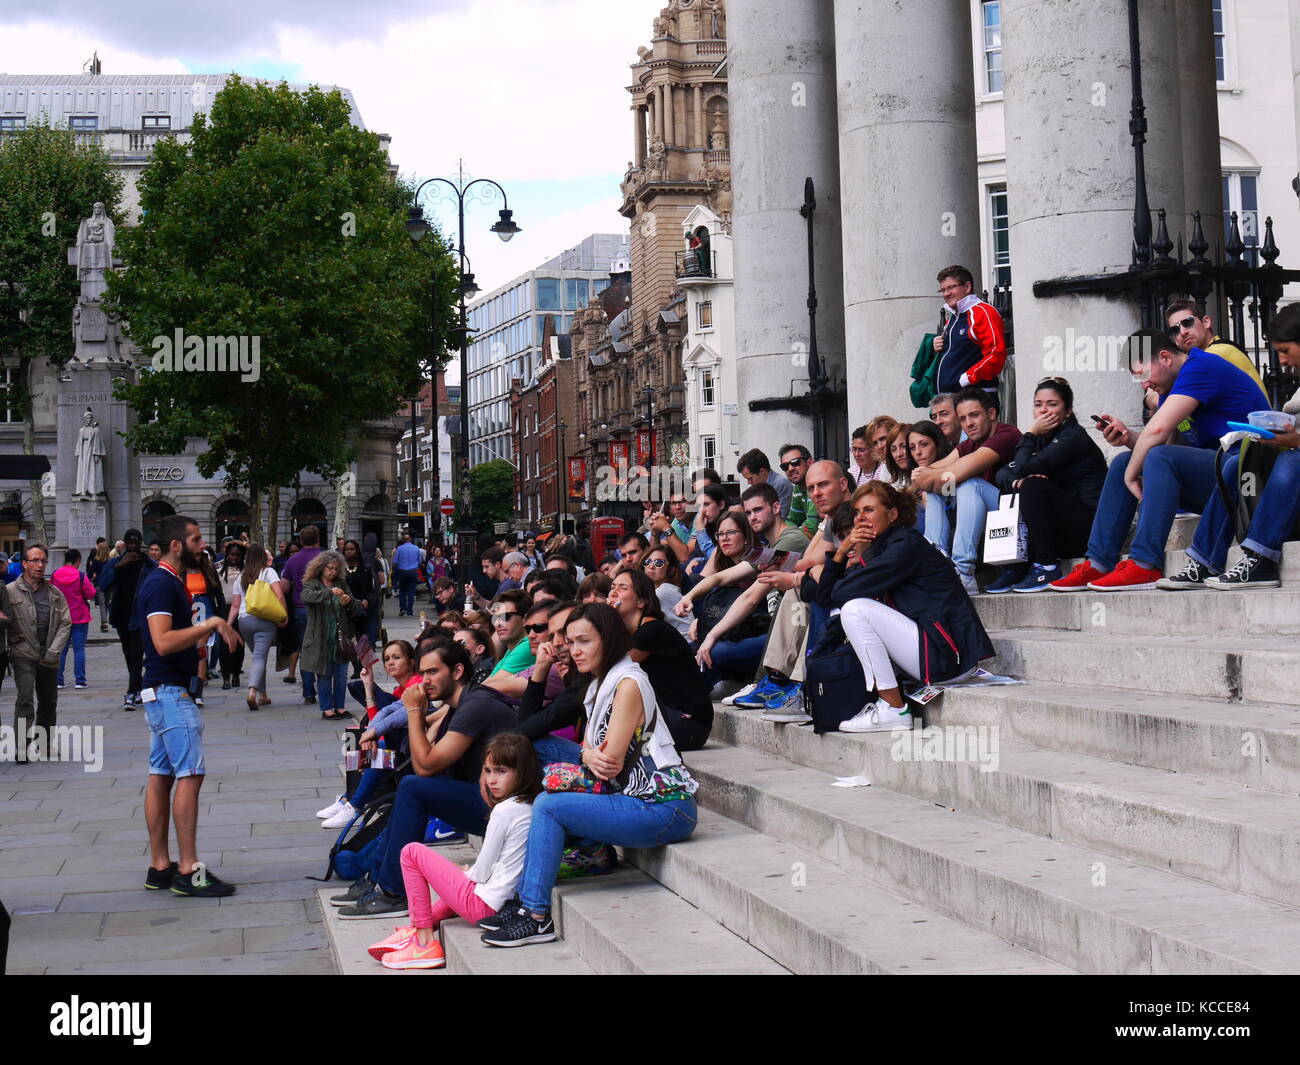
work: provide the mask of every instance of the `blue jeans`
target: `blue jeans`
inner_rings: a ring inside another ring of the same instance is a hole
[[[349,680],[347,684],[347,691],[363,708],[367,708],[364,683],[359,680]],[[377,710],[381,710],[386,706],[395,701],[393,695],[376,685],[374,689],[375,705]]]
[[[489,811],[481,796],[478,782],[459,781],[447,776],[422,777],[409,775],[399,784],[388,826],[382,863],[377,881],[388,894],[404,896],[405,891],[400,862],[401,851],[407,843],[423,841],[430,816],[436,816],[462,832],[478,835],[485,834]]]
[[[649,848],[682,841],[693,835],[697,822],[697,807],[694,799],[652,803],[620,794],[544,793],[534,800],[525,864],[520,890],[521,904],[534,913],[549,912],[551,893],[562,861],[566,837],[577,836],[626,847]]]
[[[1125,485],[1124,478],[1132,453],[1123,451],[1110,464],[1088,543],[1087,558],[1097,569],[1108,572],[1118,564],[1123,543],[1135,512],[1139,518],[1129,554],[1132,560],[1149,569],[1163,571],[1166,546],[1175,515],[1179,509],[1199,513],[1204,510],[1210,496],[1217,493],[1214,471],[1217,450],[1161,444],[1147,453],[1142,476],[1143,499],[1140,511],[1137,500]]]
[[[193,699],[184,688],[174,685],[157,685],[155,689],[156,699],[142,703],[151,735],[149,774],[180,778],[206,775],[202,743],[204,728],[202,716]]]
[[[539,765],[543,766],[549,762],[563,762],[580,763],[581,746],[573,741],[552,735],[548,735],[540,739],[532,741]]]
[[[303,694],[304,698],[311,698],[316,696],[316,675],[300,667],[300,674]],[[297,629],[298,645],[300,649],[305,635],[307,624],[307,611],[305,606],[295,608],[294,614],[295,622]]]
[[[925,537],[941,551],[950,556],[958,572],[964,575],[973,575],[978,561],[987,512],[998,509],[1001,493],[996,486],[980,477],[972,477],[960,483],[953,494],[933,491],[926,493],[926,507],[922,529]],[[956,515],[954,532],[951,514],[955,509]]]
[[[736,641],[719,640],[711,650],[712,666],[703,671],[706,686],[710,687],[724,680],[740,680],[750,682],[761,663],[767,640],[767,635],[746,638]]]
[[[75,683],[80,684],[86,684],[86,645],[89,622],[72,624],[70,638],[60,654],[56,683],[60,685],[64,683],[65,663],[70,649],[73,653],[74,661]]]
[[[1281,562],[1283,544],[1300,516],[1300,451],[1286,450],[1279,455],[1266,482],[1242,546],[1260,556],[1276,562]],[[1188,555],[1218,574],[1226,564],[1227,552],[1235,531],[1235,515],[1227,511],[1217,489],[1211,492]],[[1234,502],[1237,497],[1237,455],[1226,459],[1224,478]]]
[[[418,569],[398,569],[396,575],[398,584],[399,612],[409,615],[413,614],[418,583]]]
[[[344,660],[334,663],[327,671],[315,676],[319,689],[319,705],[322,711],[345,709],[348,678],[350,663]]]

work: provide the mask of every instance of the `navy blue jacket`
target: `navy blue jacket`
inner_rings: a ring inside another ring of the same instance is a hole
[[[825,564],[823,580],[829,605],[841,607],[853,599],[868,598],[879,600],[916,622],[919,628],[920,658],[926,684],[962,675],[996,652],[950,561],[912,527],[895,525],[873,543],[873,552],[866,564],[846,568],[832,557]]]

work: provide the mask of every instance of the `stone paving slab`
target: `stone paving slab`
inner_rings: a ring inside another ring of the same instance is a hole
[[[87,655],[90,689],[59,691],[59,724],[103,728],[97,750],[104,760],[99,772],[87,773],[82,763],[0,763],[0,895],[14,916],[9,959],[11,974],[324,974],[337,972],[321,922],[318,882],[337,832],[321,830],[313,814],[342,791],[340,724],[321,720],[317,706],[302,704],[300,689],[271,680],[272,705],[250,715],[239,690],[222,691],[219,682],[205,692],[205,761],[209,772],[200,797],[199,854],[219,876],[239,886],[236,895],[220,900],[191,899],[142,888],[149,857],[142,802],[148,775],[149,736],[144,714],[120,709],[126,672],[118,644],[92,639]],[[409,638],[419,625],[414,619],[387,619],[390,637]],[[12,722],[13,687],[0,688],[0,715]]]

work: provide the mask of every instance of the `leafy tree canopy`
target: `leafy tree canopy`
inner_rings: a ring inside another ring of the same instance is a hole
[[[515,485],[515,468],[508,462],[500,458],[475,465],[470,471],[469,478],[471,509],[474,524],[481,529],[489,529],[494,522],[510,522],[514,509]]]

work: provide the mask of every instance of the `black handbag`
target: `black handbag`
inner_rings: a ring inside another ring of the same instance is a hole
[[[699,622],[696,638],[702,641],[731,608],[746,589],[737,585],[730,585],[712,589],[707,593],[696,607],[695,612]],[[752,637],[766,635],[770,626],[770,619],[764,603],[720,638],[724,641],[733,642]]]
[[[851,645],[846,642],[838,619],[832,619],[823,632],[816,647],[810,650],[806,659],[803,692],[806,712],[813,717],[814,734],[838,731],[841,723],[856,715],[872,700],[873,692],[868,687],[862,666]]]

